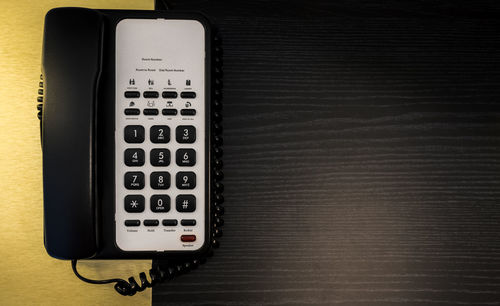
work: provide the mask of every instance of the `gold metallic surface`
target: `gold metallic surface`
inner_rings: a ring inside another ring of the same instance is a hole
[[[72,274],[70,262],[57,260],[48,256],[43,245],[42,175],[41,154],[39,135],[39,122],[36,116],[36,100],[40,71],[43,22],[45,14],[51,8],[65,6],[81,6],[95,8],[140,9],[153,9],[152,0],[137,1],[127,0],[100,1],[96,0],[83,1],[53,0],[49,1],[7,0],[0,0],[0,305],[151,305],[151,289],[132,297],[123,297],[114,292],[112,285],[92,285],[81,282]],[[150,261],[89,261],[79,263],[81,273],[91,278],[128,277],[150,268]]]

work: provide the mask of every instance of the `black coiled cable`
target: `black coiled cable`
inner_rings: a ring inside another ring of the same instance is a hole
[[[77,260],[72,260],[71,262],[73,271],[79,279],[85,282],[93,284],[104,284],[115,283],[114,289],[120,294],[126,296],[134,296],[137,292],[141,292],[148,288],[152,288],[155,284],[163,282],[166,280],[170,280],[183,273],[189,271],[181,266],[180,265],[171,267],[165,270],[161,270],[158,265],[154,265],[149,271],[150,281],[147,279],[145,271],[140,273],[139,277],[141,284],[138,284],[134,277],[130,277],[127,281],[123,279],[117,278],[102,280],[93,280],[82,276],[77,270]],[[198,260],[194,259],[193,262],[194,266],[197,266]]]

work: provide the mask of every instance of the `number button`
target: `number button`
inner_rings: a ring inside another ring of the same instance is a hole
[[[139,212],[143,212],[145,207],[144,202],[145,204],[145,198],[141,195],[127,195],[125,198],[124,202],[125,210],[132,213]]]
[[[127,143],[142,143],[144,140],[145,131],[143,126],[137,125],[129,125],[131,126],[126,126],[124,132],[124,138]]]
[[[125,164],[128,166],[140,166],[144,165],[145,157],[145,155],[144,150],[140,149],[126,149],[124,155]]]
[[[178,166],[192,166],[196,164],[196,154],[195,150],[191,149],[178,149],[176,152],[176,162]]]
[[[150,138],[151,142],[156,143],[168,143],[170,140],[170,129],[168,126],[162,125],[155,125],[150,128]]]
[[[178,195],[176,198],[176,210],[179,212],[191,212],[195,211],[196,207],[196,198],[192,195]]]
[[[195,188],[196,184],[196,174],[193,172],[178,172],[176,175],[176,185],[178,189],[191,189]]]
[[[124,183],[126,188],[129,189],[143,189],[144,187],[144,173],[140,172],[128,172],[126,173],[125,174]]]
[[[150,157],[151,165],[156,166],[168,166],[170,163],[170,151],[167,149],[152,149],[150,153]]]
[[[178,126],[176,129],[176,141],[179,143],[194,143],[196,139],[196,130],[194,126]]]
[[[159,213],[164,212],[168,212],[170,209],[170,197],[167,195],[152,195],[150,199],[151,211]]]
[[[152,172],[150,176],[151,186],[151,188],[156,189],[168,189],[170,186],[170,174],[167,172]]]

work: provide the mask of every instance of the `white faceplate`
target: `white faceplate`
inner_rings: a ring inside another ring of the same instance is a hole
[[[205,153],[205,55],[205,30],[200,22],[192,20],[139,19],[126,19],[119,22],[116,29],[116,121],[115,125],[116,213],[116,244],[123,251],[193,251],[198,249],[204,244],[205,228]],[[124,185],[124,174],[129,171],[142,171],[145,175],[145,188],[141,190],[127,190]],[[127,167],[124,162],[124,151],[128,148],[142,148],[145,152],[145,164],[141,167]],[[149,174],[154,171],[166,171],[170,173],[171,179],[170,188],[165,190],[155,190],[150,187]],[[145,129],[145,142],[138,144],[129,144],[124,141],[124,128],[128,125],[142,125]],[[192,171],[196,173],[196,187],[192,190],[177,190],[174,176],[180,171]],[[150,164],[149,152],[155,148],[165,148],[170,150],[171,161],[168,167],[155,167]],[[180,148],[193,148],[196,152],[196,165],[192,167],[178,167],[175,160],[176,150]],[[193,125],[196,129],[196,141],[192,144],[180,144],[176,141],[175,130],[178,125]],[[191,213],[181,213],[176,211],[175,199],[178,194],[190,194],[196,196],[196,210]],[[145,211],[140,213],[130,213],[125,211],[124,204],[125,195],[142,194],[145,198]],[[170,127],[170,142],[165,144],[155,144],[150,141],[150,127],[154,125],[166,125]],[[166,213],[155,213],[150,210],[150,196],[163,193],[170,197],[170,211]],[[145,99],[142,95],[144,91],[157,91],[160,95],[158,99]],[[124,91],[139,91],[142,97],[135,99],[124,98]],[[183,90],[196,92],[196,99],[181,99],[180,94]],[[138,108],[142,113],[138,116],[126,116],[123,111],[127,108]],[[158,219],[160,224],[154,227],[146,227],[141,222],[146,219]],[[166,99],[161,96],[163,91],[176,91],[178,95],[177,99]],[[155,108],[159,110],[159,116],[145,116],[142,111],[147,108]],[[166,108],[175,108],[179,113],[175,116],[164,116],[161,110]],[[140,227],[125,227],[124,220],[141,220]],[[162,226],[162,219],[175,219],[179,222],[177,226]],[[181,219],[196,219],[196,226],[180,226]],[[187,108],[196,110],[196,116],[181,116],[180,111]],[[187,243],[180,240],[181,235],[196,235],[196,241]],[[186,80],[190,80],[190,85],[186,85]]]

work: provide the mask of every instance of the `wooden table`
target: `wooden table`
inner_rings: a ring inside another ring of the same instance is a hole
[[[500,6],[494,2],[460,1],[345,1],[219,1],[179,1],[174,9],[198,9],[213,17],[223,37],[224,55],[224,149],[226,213],[223,239],[214,257],[196,271],[154,289],[152,305],[280,305],[284,304],[415,305],[500,304]]]

